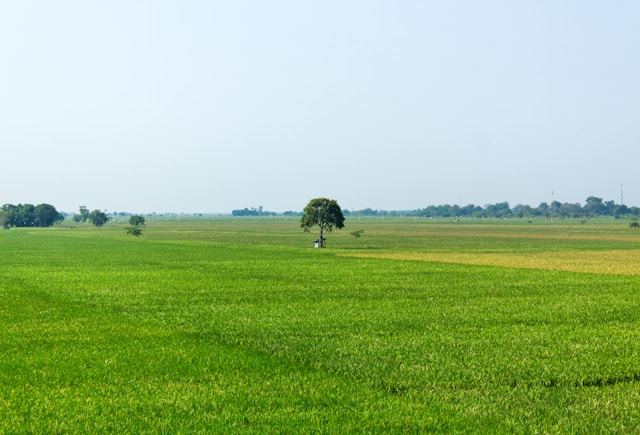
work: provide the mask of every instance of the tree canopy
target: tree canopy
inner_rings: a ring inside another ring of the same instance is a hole
[[[85,206],[80,206],[79,209],[79,214],[75,214],[72,219],[76,222],[85,222],[90,219],[89,218],[90,213],[87,207]]]
[[[100,227],[102,226],[109,221],[109,217],[105,213],[97,209],[92,211],[89,215],[89,219],[95,226]]]
[[[142,235],[142,229],[145,225],[145,218],[140,215],[132,215],[129,219],[130,226],[126,228],[126,233],[132,235],[136,237]]]
[[[300,221],[301,225],[305,232],[309,232],[312,227],[319,226],[320,234],[316,244],[319,247],[324,247],[324,232],[330,232],[335,228],[339,229],[343,228],[345,219],[341,209],[336,200],[324,198],[316,198],[311,200],[303,210],[303,214]]]
[[[64,215],[58,212],[55,207],[49,204],[40,204],[35,206],[32,204],[20,204],[16,205],[10,204],[5,204],[0,211],[0,221],[5,229],[12,227],[49,227],[64,220]]]
[[[146,222],[144,217],[140,215],[132,215],[129,219],[129,223],[131,226],[138,227],[144,227]]]

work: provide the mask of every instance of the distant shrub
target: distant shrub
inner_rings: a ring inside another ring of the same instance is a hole
[[[138,226],[131,226],[126,228],[126,233],[130,235],[137,236],[135,237],[142,235],[142,229]]]

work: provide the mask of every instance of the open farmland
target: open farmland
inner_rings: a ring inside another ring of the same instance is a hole
[[[640,422],[640,231],[628,228],[628,221],[579,222],[473,221],[456,223],[414,219],[347,219],[345,229],[327,235],[327,249],[312,249],[315,234],[302,233],[296,218],[220,218],[211,219],[149,220],[142,237],[127,236],[122,225],[13,229],[0,233],[0,433],[230,433],[378,433],[382,432],[547,433],[639,433]],[[358,238],[349,232],[364,230]]]

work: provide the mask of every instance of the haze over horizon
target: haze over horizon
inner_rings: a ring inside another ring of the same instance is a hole
[[[500,1],[329,1],[320,3],[277,1],[124,1],[36,0],[28,2],[4,2],[0,7],[0,147],[3,163],[0,203],[50,203],[60,211],[75,212],[80,205],[108,211],[214,213],[261,206],[270,211],[301,210],[312,197],[332,197],[345,209],[411,210],[439,204],[483,205],[505,202],[535,206],[553,201],[583,204],[589,195],[620,203],[623,185],[625,205],[640,206],[640,182],[636,174],[640,153],[640,71],[639,2],[555,1],[518,2]]]

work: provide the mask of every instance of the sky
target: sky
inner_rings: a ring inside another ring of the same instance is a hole
[[[292,1],[274,0],[153,0],[38,0],[22,1],[0,0],[0,204],[49,203],[60,211],[75,212],[81,204],[91,209],[136,212],[228,213],[235,209],[258,207],[277,212],[302,210],[313,197],[335,198],[343,209],[411,210],[440,204],[481,205],[508,201],[511,206],[556,201],[583,204],[589,195],[640,207],[640,24],[640,1],[547,0],[392,0]]]

